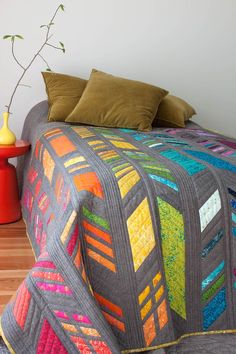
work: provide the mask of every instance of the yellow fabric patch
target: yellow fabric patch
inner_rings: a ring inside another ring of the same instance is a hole
[[[93,150],[98,150],[104,148],[106,148],[108,146],[104,144],[102,145],[100,145],[93,148]]]
[[[162,277],[160,272],[159,271],[153,279],[153,286],[156,287],[160,281]]]
[[[101,140],[92,140],[94,141],[90,141],[87,143],[91,146],[96,145],[103,144],[105,143]]]
[[[147,198],[145,198],[139,205],[127,220],[128,231],[129,235],[132,253],[135,271],[137,271],[142,264],[151,252],[155,246],[155,239],[154,234],[150,212]]]
[[[139,304],[141,305],[148,295],[149,295],[150,291],[150,287],[148,285],[142,292],[139,296]]]
[[[158,290],[155,295],[155,299],[157,303],[161,297],[162,296],[164,292],[164,289],[163,284]]]
[[[66,242],[70,229],[77,215],[78,214],[74,211],[73,211],[70,216],[64,229],[61,235],[61,240],[63,244]]]
[[[126,196],[129,191],[137,184],[140,179],[140,177],[137,172],[137,171],[134,170],[129,173],[121,178],[118,182],[118,184],[120,191],[122,199]]]
[[[72,173],[78,170],[79,170],[90,167],[90,165],[88,164],[84,164],[86,165],[82,165],[70,168],[68,171],[70,173]]]
[[[85,161],[85,158],[82,156],[78,156],[73,158],[71,159],[70,159],[64,163],[64,165],[66,168],[77,163]]]
[[[142,307],[140,314],[141,312],[141,317],[143,320],[151,309],[152,307],[152,300],[150,299],[143,308]]]
[[[137,150],[137,148],[133,145],[127,142],[119,141],[114,141],[116,140],[110,142],[118,148],[124,149],[128,149]]]
[[[94,137],[96,135],[88,129],[89,128],[81,127],[73,127],[72,129],[82,138]]]
[[[125,174],[131,170],[133,170],[133,166],[128,166],[130,167],[127,167],[115,173],[115,175],[117,178],[124,174]]]
[[[183,217],[181,213],[171,205],[160,198],[157,198],[158,202],[160,217],[161,228],[162,248],[164,261],[164,265],[170,304],[171,308],[179,315],[186,320],[185,288],[185,247],[184,224]]]

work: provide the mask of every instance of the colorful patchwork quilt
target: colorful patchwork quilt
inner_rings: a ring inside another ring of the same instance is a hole
[[[236,332],[236,141],[197,127],[182,129],[161,129],[146,133],[125,129],[115,129],[85,126],[75,126],[62,123],[34,123],[33,119],[37,114],[45,117],[45,103],[36,107],[27,118],[23,136],[32,142],[32,149],[24,165],[24,179],[22,197],[23,214],[36,259],[36,263],[5,310],[1,319],[2,335],[14,353],[60,354],[73,353],[130,353],[156,349],[176,343],[180,338],[201,333],[227,333]]]

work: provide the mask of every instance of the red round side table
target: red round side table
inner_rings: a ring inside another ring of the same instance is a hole
[[[30,148],[30,143],[22,140],[17,140],[14,145],[0,145],[0,224],[10,223],[19,220],[21,217],[21,208],[20,204],[18,187],[16,174],[16,170],[14,166],[8,162],[8,159],[22,155],[26,153]]]

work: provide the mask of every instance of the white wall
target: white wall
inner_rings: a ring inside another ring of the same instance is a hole
[[[151,83],[164,87],[174,94],[183,97],[195,107],[198,113],[196,121],[205,126],[236,137],[236,110],[235,106],[236,82],[236,0],[61,0],[66,7],[66,12],[60,14],[56,20],[54,38],[64,42],[67,50],[65,56],[48,48],[45,55],[56,71],[88,78],[90,71],[93,67],[118,75]],[[27,63],[43,39],[43,31],[38,27],[49,20],[54,10],[60,2],[55,0],[0,0],[0,35],[17,32],[25,37],[24,41],[18,42],[16,50],[23,63]],[[25,80],[25,84],[32,84],[32,89],[20,88],[12,109],[11,126],[19,137],[25,116],[33,105],[46,97],[43,83],[40,73],[46,66],[38,60]],[[1,112],[7,103],[13,87],[20,73],[10,54],[10,42],[0,41],[0,100]]]

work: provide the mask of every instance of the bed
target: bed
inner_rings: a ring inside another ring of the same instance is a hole
[[[22,201],[23,215],[36,259],[35,265],[5,310],[1,319],[2,336],[15,353],[127,353],[157,350],[177,343],[182,338],[204,334],[228,334],[236,331],[236,141],[213,132],[207,131],[192,123],[184,129],[169,128],[155,129],[149,133],[143,133],[128,129],[115,129],[46,122],[48,106],[46,100],[33,108],[26,119],[22,137],[32,143],[31,153],[25,158],[19,158],[18,169],[19,180],[22,187]]]

